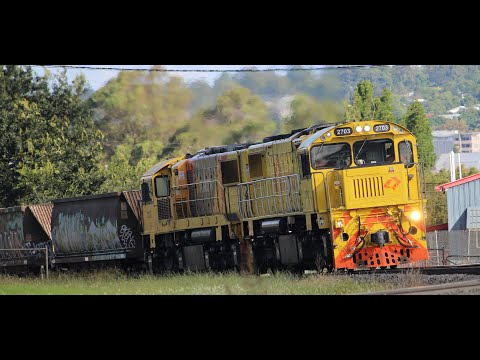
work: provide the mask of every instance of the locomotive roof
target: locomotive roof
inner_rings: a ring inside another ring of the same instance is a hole
[[[335,124],[330,124],[333,126],[326,127],[321,129],[307,137],[304,140],[299,147],[298,150],[300,152],[306,151],[313,143],[326,133],[338,127],[343,127],[350,126],[353,128],[363,123],[370,122],[382,123],[391,125],[390,132],[397,131],[406,134],[412,134],[408,129],[398,124],[391,122],[379,120],[365,120],[361,121],[355,121],[339,123]],[[397,128],[397,130],[394,129]]]
[[[143,174],[142,179],[146,178],[151,177],[157,173],[159,171],[170,164],[172,164],[176,162],[176,160],[180,160],[184,158],[185,157],[176,157],[178,158],[168,159],[160,162],[156,164],[149,169]]]

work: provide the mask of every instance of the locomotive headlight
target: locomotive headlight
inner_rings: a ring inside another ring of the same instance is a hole
[[[413,221],[417,221],[421,219],[421,213],[418,211],[416,210],[412,212],[410,216]]]
[[[365,125],[367,126],[364,126],[364,130],[365,132],[369,132],[371,129],[369,125]]]
[[[337,219],[335,222],[335,227],[338,228],[343,228],[344,225],[343,220],[344,219]]]
[[[327,137],[329,137],[331,136],[331,132],[327,132],[326,136],[327,134]]]
[[[356,131],[359,133],[361,133],[363,129],[362,126],[361,127],[360,125],[356,127]]]

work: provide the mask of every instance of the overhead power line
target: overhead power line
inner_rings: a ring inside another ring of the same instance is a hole
[[[251,67],[247,67],[240,69],[181,69],[149,68],[131,68],[87,66],[73,65],[30,65],[49,68],[65,68],[72,69],[95,70],[127,71],[146,72],[214,72],[218,73],[223,72],[254,72],[289,71],[314,71],[319,70],[342,69],[365,68],[378,67],[393,66],[395,65],[327,65],[320,67],[299,67],[277,68],[266,68],[260,69]]]

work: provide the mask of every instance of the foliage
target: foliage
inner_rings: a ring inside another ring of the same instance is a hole
[[[427,214],[426,221],[428,226],[447,223],[448,222],[447,203],[447,199],[446,194],[436,191],[435,187],[439,185],[444,184],[450,181],[450,172],[443,169],[438,173],[426,172],[425,175],[426,190],[427,210]]]
[[[0,143],[2,162],[2,182],[0,204],[5,207],[21,203],[32,203],[43,202],[51,199],[90,194],[98,188],[102,181],[97,169],[98,157],[102,149],[100,143],[102,134],[94,127],[91,110],[86,102],[81,98],[85,90],[85,78],[77,77],[72,84],[68,83],[64,72],[52,78],[48,72],[45,77],[35,77],[30,67],[4,66],[0,82],[0,128],[6,132]]]
[[[160,153],[162,149],[158,143],[147,141],[133,147],[132,144],[124,143],[117,147],[114,154],[102,167],[101,172],[105,180],[99,188],[98,193],[117,192],[132,189],[138,189],[141,177],[147,169],[154,165],[157,161],[156,155]]]
[[[412,66],[402,66],[362,69],[344,69],[335,71],[340,87],[343,91],[340,95],[339,99],[353,96],[354,85],[363,80],[370,80],[376,89],[389,88],[399,101],[394,100],[394,110],[397,118],[401,117],[410,103],[416,99],[425,99],[424,106],[427,114],[432,117],[432,125],[441,125],[443,121],[439,121],[438,115],[445,114],[448,110],[458,106],[463,105],[472,110],[465,120],[471,130],[480,128],[479,123],[474,118],[478,118],[479,111],[471,107],[476,104],[480,103],[480,65],[430,65]]]
[[[396,119],[393,107],[392,98],[392,93],[385,87],[381,95],[381,96],[375,99],[375,119],[388,121],[393,122],[397,121]]]
[[[317,101],[313,98],[304,94],[298,94],[293,100],[290,105],[291,113],[284,123],[285,131],[289,132],[295,129],[305,128],[317,124],[341,122],[344,111],[342,104],[334,103],[330,101]]]
[[[438,125],[436,127],[437,130],[453,130],[464,131],[468,131],[468,125],[464,120],[460,119],[447,119],[441,118]]]
[[[427,169],[431,169],[435,165],[436,156],[434,151],[432,131],[431,130],[430,124],[426,116],[425,110],[420,102],[415,101],[407,108],[407,112],[401,120],[400,123],[406,126],[417,138],[417,151],[418,149],[419,160],[424,162]]]
[[[386,88],[384,89],[380,97],[375,97],[373,84],[367,80],[363,80],[357,85],[350,104],[346,104],[345,119],[348,121],[377,120],[396,121],[392,101],[392,93]]]
[[[186,122],[189,116],[188,107],[191,101],[191,92],[185,85],[182,79],[178,77],[170,77],[162,72],[121,72],[118,76],[110,81],[93,95],[91,100],[96,114],[96,120],[99,127],[105,134],[105,138],[103,144],[109,156],[113,155],[115,148],[124,141],[131,142],[135,144],[148,140],[164,143],[176,130],[180,126]],[[154,66],[153,69],[161,69],[161,66]]]
[[[199,111],[192,117],[187,125],[178,128],[176,132],[168,139],[167,146],[159,157],[161,159],[187,153],[193,153],[206,147],[239,143],[252,143],[261,140],[265,137],[272,134],[275,128],[275,122],[271,119],[270,114],[265,104],[260,97],[254,95],[247,89],[237,85],[218,97],[214,108]]]

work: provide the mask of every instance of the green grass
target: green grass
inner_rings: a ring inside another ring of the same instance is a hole
[[[392,288],[388,283],[376,281],[372,279],[359,279],[347,276],[311,275],[301,278],[296,277],[288,273],[280,273],[269,276],[243,276],[236,273],[215,274],[215,273],[154,276],[144,274],[136,276],[128,276],[121,272],[114,270],[104,270],[95,272],[77,274],[73,273],[51,273],[49,280],[36,277],[23,277],[0,275],[0,294],[40,294],[44,295],[51,294],[63,295],[74,294],[104,295],[125,294],[182,295],[298,295],[325,294],[346,294],[379,291]]]

